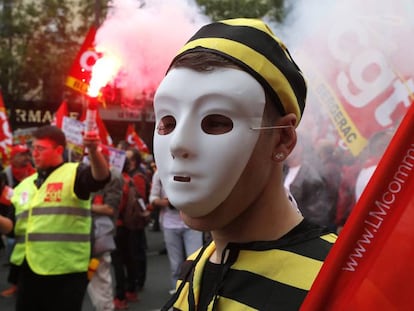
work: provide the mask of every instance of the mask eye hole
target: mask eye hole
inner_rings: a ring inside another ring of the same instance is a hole
[[[160,135],[166,135],[170,133],[175,129],[176,125],[176,121],[174,117],[170,115],[162,117],[157,127],[157,133]]]
[[[214,135],[218,135],[223,134],[230,132],[233,128],[233,121],[229,118],[223,115],[215,114],[214,114],[204,117],[201,123],[201,127],[204,132],[208,134]]]

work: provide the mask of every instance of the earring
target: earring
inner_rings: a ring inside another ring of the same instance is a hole
[[[284,158],[284,154],[281,152],[274,154],[273,158],[278,161],[282,160]]]

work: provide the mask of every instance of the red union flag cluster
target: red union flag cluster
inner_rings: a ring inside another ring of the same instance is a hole
[[[339,311],[394,310],[412,310],[413,306],[412,281],[414,277],[414,266],[412,262],[414,257],[414,228],[413,224],[414,214],[414,103],[409,109],[357,204],[354,209],[324,265],[302,307],[300,311],[331,310]]]

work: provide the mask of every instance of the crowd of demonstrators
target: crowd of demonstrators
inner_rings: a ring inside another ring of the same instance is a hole
[[[39,128],[33,132],[32,157],[36,172],[23,180],[15,187],[11,201],[15,210],[15,246],[11,255],[11,262],[19,267],[16,311],[33,310],[81,310],[88,282],[87,275],[91,252],[91,230],[92,222],[90,210],[90,194],[104,187],[110,178],[110,173],[106,162],[98,148],[100,141],[96,135],[85,135],[82,142],[89,152],[89,164],[65,162],[63,156],[66,145],[65,135],[58,127],[46,125]]]
[[[253,19],[234,19],[205,25],[190,39],[175,58],[155,94],[154,101],[156,128],[154,135],[154,154],[160,178],[170,204],[179,210],[185,223],[192,229],[211,232],[212,241],[190,257],[183,263],[175,293],[162,309],[236,310],[245,309],[270,310],[298,310],[335,239],[335,235],[327,233],[319,226],[304,219],[292,205],[283,183],[283,162],[296,146],[296,130],[305,107],[306,84],[301,72],[294,62],[285,46],[262,21]]]
[[[0,234],[16,235],[17,244],[10,259],[11,267],[16,270],[10,270],[9,281],[12,286],[1,293],[6,297],[16,295],[16,310],[38,310],[80,310],[84,295],[87,291],[95,310],[126,309],[128,302],[138,301],[138,291],[144,286],[147,271],[145,227],[147,222],[137,230],[128,230],[119,223],[123,201],[128,200],[129,195],[126,186],[135,188],[147,205],[152,175],[151,167],[142,161],[140,152],[133,146],[126,146],[126,159],[122,175],[109,168],[109,149],[102,145],[98,137],[83,137],[89,165],[83,163],[82,158],[75,160],[67,157],[66,140],[64,133],[59,128],[52,126],[39,127],[33,134],[32,153],[27,146],[20,145],[12,147],[10,164],[0,173],[1,191],[8,186],[16,188],[11,201],[0,199]],[[124,272],[125,266],[127,274],[124,281],[120,281],[120,271]],[[99,263],[92,268],[88,266],[92,259]],[[55,295],[56,290],[63,282],[60,293]],[[62,294],[74,290],[62,300]],[[119,298],[125,299],[124,305],[118,303]],[[111,276],[112,270],[115,274],[115,283]],[[56,306],[59,304],[66,305],[66,309]],[[68,227],[76,222],[76,226]],[[22,185],[16,187],[20,181]],[[34,162],[35,168],[30,164]],[[28,234],[25,241],[26,230]],[[124,296],[120,297],[120,291]]]
[[[14,188],[25,178],[31,175],[35,172],[32,162],[29,148],[26,145],[20,144],[12,146],[10,154],[10,162],[0,174],[1,189],[8,187]],[[10,287],[4,290],[0,294],[3,297],[8,297],[12,296],[16,293],[17,289],[18,267],[10,262],[9,264],[8,283],[10,283]],[[6,247],[7,249],[7,258],[10,259],[11,252],[14,246],[15,239],[13,229],[6,235],[7,243]],[[6,199],[0,203],[0,208],[6,212],[14,215],[14,210],[11,204],[11,202]]]
[[[91,194],[92,201],[91,208],[93,225],[92,234],[92,258],[98,260],[99,264],[91,277],[87,288],[94,310],[99,311],[109,311],[114,310],[113,293],[113,285],[111,263],[111,252],[116,249],[115,240],[115,224],[118,213],[118,209],[121,203],[123,185],[124,181],[121,175],[115,170],[111,168],[111,180],[100,190]],[[102,154],[110,167],[110,154],[107,146],[101,146]]]
[[[304,217],[330,230],[339,234],[367,184],[392,137],[393,132],[391,128],[374,133],[368,140],[368,144],[359,155],[355,156],[348,150],[339,146],[337,142],[324,138],[311,139],[304,133],[300,133],[297,146],[285,162],[284,184],[297,202],[299,209]]]
[[[182,219],[179,211],[175,207],[171,205],[163,188],[159,175],[158,176],[157,170],[153,175],[150,196],[150,202],[154,208],[160,210],[160,224],[170,265],[171,277],[171,287],[170,294],[175,294],[175,288],[180,272],[181,266],[187,257],[189,256],[201,247],[203,243],[203,233],[192,229],[187,226]]]

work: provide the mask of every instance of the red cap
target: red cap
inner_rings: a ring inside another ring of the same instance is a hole
[[[12,145],[10,156],[12,158],[16,155],[20,153],[25,153],[29,152],[29,148],[25,145],[14,145],[13,147]]]

